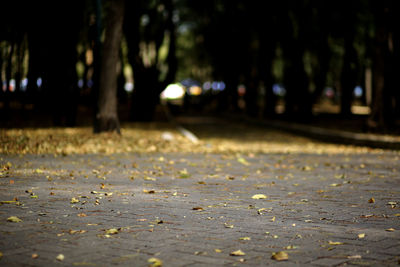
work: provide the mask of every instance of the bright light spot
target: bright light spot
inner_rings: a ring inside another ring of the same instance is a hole
[[[363,88],[362,90],[361,86],[356,86],[354,90],[354,95],[357,97],[361,97],[363,94]]]
[[[20,84],[21,84],[21,89],[22,91],[26,91],[28,84],[28,80],[29,79],[26,78],[22,79],[22,80]]]
[[[224,82],[220,81],[214,81],[213,83],[212,81],[211,87],[213,90],[218,91],[222,91],[224,90],[226,86]]]
[[[14,79],[11,79],[9,84],[9,88],[11,92],[14,92],[15,91],[15,87],[16,83]]]
[[[333,98],[335,94],[335,92],[333,88],[329,87],[327,87],[326,89],[325,87],[324,94],[325,96],[329,98]]]
[[[83,79],[79,79],[78,82],[78,86],[79,88],[83,88],[84,83]]]
[[[240,96],[244,96],[246,93],[246,88],[242,83],[240,86],[239,84],[237,91],[238,89],[238,95]]]
[[[183,87],[181,85],[177,84],[171,84],[166,87],[166,88],[161,94],[161,99],[176,99],[183,98],[185,91]]]
[[[211,82],[205,82],[203,85],[203,89],[206,90],[206,91],[211,89]]]
[[[39,89],[42,85],[42,79],[43,78],[39,77],[36,82],[38,88],[39,86]]]
[[[134,84],[132,82],[129,82],[125,83],[124,87],[125,91],[130,92],[128,93],[132,92],[134,88]]]
[[[286,92],[286,91],[284,87],[278,84],[274,84],[272,90],[273,88],[273,93],[278,96],[285,96]]]
[[[189,88],[189,92],[191,95],[195,95],[196,96],[201,94],[202,92],[202,91],[201,87],[197,86],[192,86]]]

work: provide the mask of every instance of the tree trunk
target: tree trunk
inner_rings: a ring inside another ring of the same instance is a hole
[[[376,130],[383,130],[387,127],[385,117],[387,107],[384,106],[385,100],[385,93],[387,85],[385,80],[386,68],[386,63],[385,59],[388,52],[388,36],[386,18],[386,10],[384,6],[377,5],[375,17],[376,21],[376,27],[374,48],[373,57],[373,95],[370,118],[368,120],[368,125],[371,129]]]
[[[122,27],[124,12],[124,0],[116,0],[108,2],[109,6],[107,21],[107,25],[105,31],[105,38],[102,51],[102,57],[100,75],[98,106],[98,110],[94,127],[94,132],[97,133],[107,131],[115,131],[120,134],[120,126],[117,109],[117,75],[116,71],[119,58],[119,54],[122,35]]]

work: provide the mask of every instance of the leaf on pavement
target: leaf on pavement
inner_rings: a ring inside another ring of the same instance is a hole
[[[112,229],[107,229],[106,232],[106,234],[110,235],[114,234],[118,234],[119,230],[115,228],[110,228]]]
[[[160,259],[153,257],[149,259],[148,258],[149,267],[161,267],[163,263],[162,262]]]
[[[72,197],[70,203],[72,204],[80,202],[80,200],[76,198],[73,197],[73,199]]]
[[[229,254],[232,256],[242,256],[246,255],[244,252],[239,249],[239,250],[234,251]]]
[[[7,221],[12,222],[18,223],[23,221],[19,218],[15,216],[9,216],[11,217],[7,218]]]
[[[224,223],[225,228],[233,228],[234,226],[234,225],[226,223]]]
[[[343,245],[344,243],[343,242],[339,242],[329,241],[329,245]]]
[[[256,194],[252,196],[252,199],[265,199],[268,197],[266,195],[262,194]]]
[[[242,164],[246,166],[250,165],[250,164],[245,158],[241,157],[240,157],[236,159],[238,160],[237,161]]]
[[[278,261],[283,261],[288,260],[289,257],[287,253],[283,251],[275,253],[274,252],[271,258],[272,259]]]
[[[358,235],[359,240],[360,239],[365,238],[365,233],[361,233],[359,234]]]
[[[62,254],[60,254],[55,258],[59,261],[63,261],[65,258],[66,257]]]
[[[369,199],[368,202],[369,203],[375,203],[375,199],[373,197]]]
[[[188,172],[186,168],[183,168],[185,169],[179,171],[178,174],[179,174],[179,178],[183,179],[188,178],[191,176],[189,172]]]

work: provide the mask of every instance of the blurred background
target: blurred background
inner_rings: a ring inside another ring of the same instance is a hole
[[[399,41],[399,27],[395,26],[400,10],[398,1],[358,0],[339,1],[299,0],[266,1],[224,0],[149,0],[123,1],[91,0],[49,1],[3,0],[1,4],[0,29],[0,127],[93,125],[100,110],[120,121],[149,121],[165,119],[164,108],[174,115],[211,115],[226,114],[263,119],[285,120],[308,123],[324,123],[330,127],[341,128],[338,122],[365,132],[398,133],[400,120],[400,86],[396,76],[400,74]],[[107,57],[113,59],[114,64],[105,66]],[[107,39],[119,39],[112,45],[107,45]],[[104,87],[108,80],[116,81]]]

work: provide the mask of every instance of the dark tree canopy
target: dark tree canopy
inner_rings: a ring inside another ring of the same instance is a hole
[[[354,106],[362,106],[369,117],[367,127],[373,130],[383,130],[394,126],[400,115],[400,92],[396,75],[399,71],[399,31],[395,20],[399,12],[398,1],[358,0],[347,1],[289,0],[271,2],[236,0],[208,0],[200,1],[176,0],[126,1],[76,0],[64,2],[15,0],[2,2],[2,14],[0,22],[1,113],[7,117],[16,102],[22,103],[22,111],[33,109],[50,116],[56,125],[76,125],[82,105],[93,114],[95,132],[119,130],[119,118],[140,121],[151,121],[156,113],[161,93],[167,85],[189,78],[196,80],[201,84],[214,81],[224,82],[224,90],[212,93],[203,90],[201,105],[215,112],[243,112],[252,117],[282,117],[297,120],[309,120],[323,107],[338,107],[336,112],[344,117],[354,116]],[[29,117],[29,111],[21,113]]]

